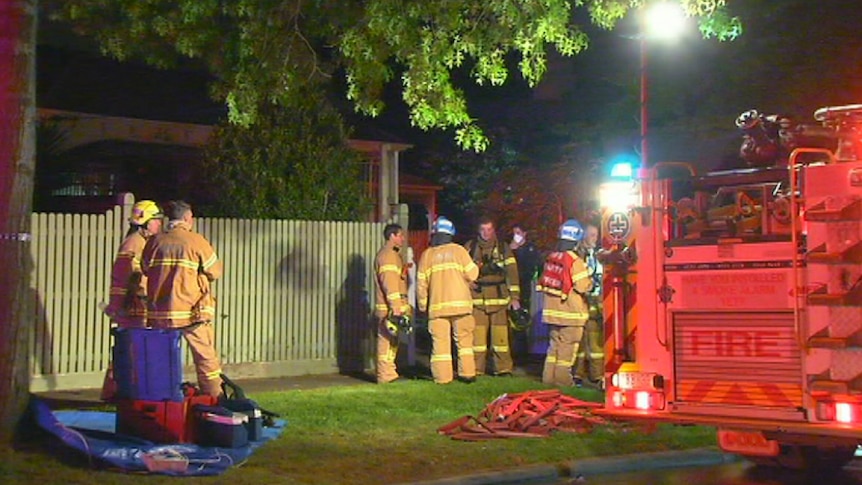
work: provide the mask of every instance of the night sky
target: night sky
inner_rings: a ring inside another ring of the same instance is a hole
[[[650,45],[649,66],[651,147],[656,158],[693,160],[705,166],[716,165],[738,147],[739,136],[733,124],[736,115],[750,108],[785,113],[808,123],[814,110],[822,106],[862,102],[862,36],[857,24],[862,15],[862,3],[855,0],[730,0],[729,5],[743,20],[746,32],[738,41],[722,43],[701,39],[695,31],[673,46]],[[540,144],[565,144],[594,127],[609,127],[591,141],[597,156],[604,157],[631,150],[637,145],[638,111],[638,43],[630,38],[635,30],[627,18],[612,32],[590,30],[592,44],[586,52],[573,58],[550,57],[549,72],[536,90],[529,90],[515,72],[503,88],[478,88],[465,83],[472,111],[486,127],[503,124],[525,151]],[[214,123],[225,115],[224,107],[207,96],[208,74],[191,67],[173,71],[160,71],[135,62],[120,63],[94,55],[90,42],[75,39],[63,28],[46,23],[41,30],[38,63],[38,106],[111,115],[196,123]],[[422,144],[451,143],[451,133],[424,134],[410,128],[403,105],[393,89],[387,114],[372,122],[349,113],[349,121],[358,126],[357,135],[368,134]],[[679,136],[679,130],[695,124],[702,127],[699,137]]]

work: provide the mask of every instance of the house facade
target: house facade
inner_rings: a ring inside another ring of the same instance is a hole
[[[100,212],[114,205],[117,197],[126,192],[145,194],[157,200],[189,198],[194,162],[212,134],[214,127],[206,125],[109,116],[52,109],[40,108],[38,112],[43,140],[39,149],[59,156],[46,157],[40,175],[37,185],[36,210],[42,212]],[[398,219],[405,203],[410,205],[412,215],[408,225],[426,229],[436,211],[438,186],[411,175],[403,174],[400,169],[400,154],[413,146],[405,143],[378,140],[350,139],[348,145],[363,155],[362,175],[367,198],[373,202],[373,211],[367,216],[367,223]],[[174,180],[176,184],[163,184],[166,178]]]

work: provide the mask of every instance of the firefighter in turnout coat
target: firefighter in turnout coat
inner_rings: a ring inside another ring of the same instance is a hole
[[[486,371],[487,357],[490,349],[494,375],[511,375],[513,368],[513,360],[511,355],[507,309],[511,306],[514,311],[520,309],[520,296],[519,275],[516,260],[509,246],[498,241],[493,222],[488,219],[482,219],[479,225],[479,238],[468,242],[465,246],[472,259],[480,270],[479,277],[472,287],[473,305],[473,315],[476,321],[474,344],[477,374],[482,376]]]
[[[147,287],[149,299],[147,319],[149,326],[158,329],[181,329],[193,357],[200,389],[205,393],[218,397],[221,393],[221,365],[216,349],[212,322],[215,315],[215,300],[210,284],[222,275],[222,263],[208,241],[200,234],[193,232],[193,214],[190,206],[182,201],[174,201],[168,206],[166,213],[169,219],[167,231],[151,238],[145,246],[142,259],[142,269],[147,278]]]
[[[587,224],[585,230],[585,236],[580,245],[582,249],[580,253],[585,261],[593,283],[593,288],[586,295],[590,317],[586,324],[583,336],[576,356],[575,375],[582,383],[595,387],[603,388],[604,370],[602,299],[602,278],[603,268],[597,257],[598,229],[596,225]]]
[[[544,292],[544,306],[542,310],[542,321],[549,326],[549,345],[544,365],[542,379],[544,383],[562,387],[573,385],[572,368],[579,344],[582,338],[585,324],[589,317],[589,310],[585,295],[592,289],[593,283],[585,262],[575,251],[576,246],[584,238],[584,229],[577,220],[570,219],[561,226],[556,251],[550,254],[546,259],[542,274],[537,285],[537,290]]]
[[[141,271],[141,256],[147,240],[161,231],[163,215],[156,203],[150,200],[142,200],[134,204],[129,220],[130,228],[119,248],[112,267],[109,303],[103,310],[119,328],[142,328],[146,326],[147,308],[146,278]],[[116,389],[116,384],[113,377],[113,367],[109,364],[103,384],[101,396],[103,400],[113,399]]]
[[[377,337],[377,368],[376,377],[378,383],[389,383],[399,378],[395,365],[399,341],[398,328],[388,317],[410,316],[411,309],[408,303],[408,266],[404,262],[400,251],[404,244],[404,234],[401,226],[397,224],[389,224],[384,227],[383,235],[386,242],[375,257],[375,273],[377,283],[375,313],[378,322]]]
[[[146,294],[146,279],[141,270],[141,255],[148,239],[161,231],[162,219],[163,215],[156,203],[150,200],[141,200],[134,205],[129,220],[130,228],[120,246],[112,267],[109,303],[104,311],[120,328],[141,328],[146,326],[147,307]]]
[[[470,383],[476,380],[473,334],[475,325],[470,285],[477,279],[479,270],[463,247],[452,242],[452,237],[455,233],[454,225],[446,218],[440,217],[433,223],[431,245],[422,253],[417,270],[417,303],[420,310],[428,313],[430,333],[432,337],[431,370],[435,383],[446,384],[453,380],[452,350],[451,343],[453,336],[457,347],[457,367],[459,380]]]

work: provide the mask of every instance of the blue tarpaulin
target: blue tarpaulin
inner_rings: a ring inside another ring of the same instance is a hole
[[[44,401],[34,398],[31,406],[39,426],[58,438],[67,445],[88,455],[93,461],[128,472],[138,472],[182,476],[200,476],[221,474],[232,466],[242,463],[261,445],[279,436],[286,426],[284,420],[277,420],[274,427],[264,427],[261,439],[238,448],[204,447],[193,444],[157,444],[138,438],[115,433],[116,413],[109,412],[74,410],[52,411]]]

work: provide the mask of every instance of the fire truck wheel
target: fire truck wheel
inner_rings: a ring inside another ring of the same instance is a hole
[[[794,470],[837,471],[854,457],[856,447],[852,446],[823,447],[782,444],[780,448],[780,455],[773,457],[751,456],[745,456],[746,459],[759,466],[777,467]]]

